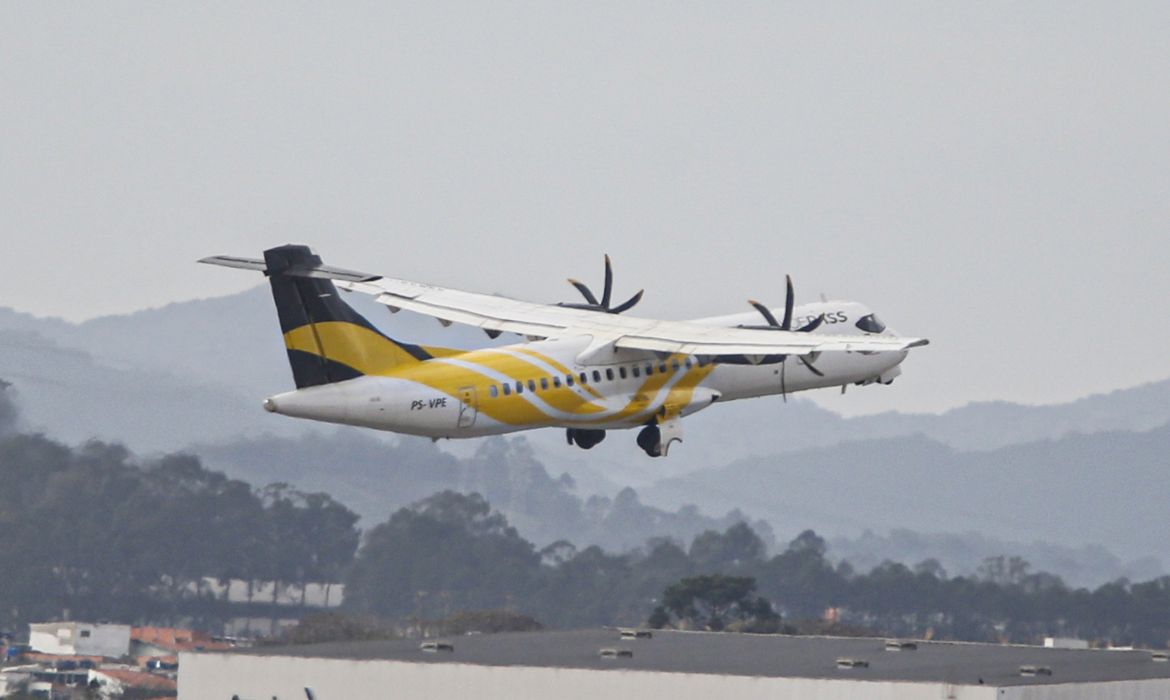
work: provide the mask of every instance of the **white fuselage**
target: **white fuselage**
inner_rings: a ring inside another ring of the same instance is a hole
[[[476,437],[551,426],[593,430],[634,428],[665,418],[676,419],[723,401],[862,383],[891,382],[907,352],[836,352],[809,359],[823,376],[819,376],[796,357],[753,364],[712,363],[685,356],[662,357],[643,351],[617,351],[594,338],[577,336],[516,344],[427,360],[414,370],[382,376],[367,376],[280,394],[265,401],[266,410],[291,416],[438,438]],[[856,302],[820,302],[795,308],[795,328],[823,313],[826,321],[813,333],[859,335],[858,320],[872,313]],[[753,312],[696,321],[719,327],[760,324],[760,317]]]

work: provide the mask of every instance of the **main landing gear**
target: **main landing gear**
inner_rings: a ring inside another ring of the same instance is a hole
[[[575,444],[581,448],[587,450],[595,446],[604,440],[607,433],[603,430],[579,429],[570,428],[566,430],[566,438],[569,445]]]
[[[652,422],[645,425],[639,432],[636,439],[637,444],[649,457],[665,457],[671,443],[681,440],[681,432],[678,419],[676,418],[662,423]],[[587,450],[593,448],[604,440],[606,436],[606,430],[594,429],[569,428],[565,430],[567,443]]]

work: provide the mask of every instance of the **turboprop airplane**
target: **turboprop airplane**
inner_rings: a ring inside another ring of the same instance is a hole
[[[639,428],[636,444],[651,457],[666,456],[673,442],[682,441],[682,418],[720,402],[827,387],[893,382],[910,348],[928,344],[926,339],[896,336],[870,309],[857,302],[827,301],[796,306],[790,277],[785,305],[780,313],[752,300],[755,312],[687,321],[665,321],[623,315],[642,299],[642,290],[621,304],[611,305],[613,272],[607,255],[601,300],[583,283],[570,279],[585,303],[538,304],[407,281],[328,266],[306,246],[286,245],[266,250],[262,259],[214,255],[199,262],[262,271],[269,279],[297,390],[266,398],[265,410],[290,416],[437,438],[467,438],[549,427],[565,428],[567,443],[590,450],[612,430]],[[341,298],[338,290],[367,294],[394,312],[404,309],[434,317],[444,325],[459,323],[478,327],[493,339],[506,332],[524,336],[527,341],[484,349],[464,350],[412,344],[385,336]]]

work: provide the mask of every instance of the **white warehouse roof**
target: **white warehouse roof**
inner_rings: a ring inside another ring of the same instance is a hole
[[[419,640],[395,640],[262,648],[227,654],[184,654],[180,664],[180,700],[238,697],[242,700],[304,697],[303,687],[313,688],[318,700],[363,697],[360,674],[369,673],[370,697],[383,697],[387,683],[425,695],[461,694],[473,687],[479,697],[521,697],[542,686],[557,697],[596,697],[595,693],[628,690],[643,697],[679,699],[693,694],[734,690],[738,697],[836,698],[859,692],[856,683],[865,683],[868,697],[993,698],[1032,697],[1055,698],[1091,697],[1078,692],[1104,690],[1100,684],[1124,683],[1128,698],[1170,697],[1170,664],[1154,661],[1149,651],[1107,651],[961,643],[917,642],[917,649],[887,650],[886,639],[810,637],[655,631],[651,639],[621,639],[618,631],[597,629],[451,637],[452,651],[422,651]],[[632,655],[601,655],[601,649],[632,651]]]

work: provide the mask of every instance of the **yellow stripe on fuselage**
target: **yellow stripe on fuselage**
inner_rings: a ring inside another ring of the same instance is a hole
[[[525,360],[492,350],[477,350],[463,353],[454,357],[459,362],[507,377],[511,386],[511,395],[505,395],[501,392],[494,399],[486,391],[486,387],[493,385],[500,386],[501,381],[470,368],[446,362],[425,362],[393,372],[390,376],[416,382],[457,398],[460,388],[472,386],[478,389],[478,410],[496,420],[509,425],[546,425],[564,420],[545,413],[530,401],[531,397],[562,413],[584,417],[604,410],[565,385],[562,376],[562,386],[556,389],[551,383],[551,376]],[[542,377],[549,383],[549,388],[532,392],[528,385],[530,380],[539,388]],[[523,382],[523,393],[516,392],[515,387],[516,382]]]
[[[707,377],[714,368],[714,363],[700,367],[696,362],[689,370],[685,369],[685,356],[674,355],[667,359],[654,362],[637,364],[654,364],[655,374],[646,380],[624,408],[615,414],[593,422],[623,421],[656,411],[664,404],[675,402],[680,410],[689,404],[693,396],[695,388]],[[679,371],[686,373],[668,389],[668,393],[663,401],[655,402],[654,398]],[[665,373],[658,371],[663,364],[668,368]],[[676,361],[680,366],[677,371],[672,368]]]
[[[572,370],[552,358],[537,352],[531,349],[522,347],[515,347],[514,350],[519,353],[530,356],[542,361],[560,371],[564,375],[576,376]],[[603,395],[587,383],[583,384],[577,383],[583,389],[599,400],[603,399]]]
[[[690,403],[695,389],[713,370],[714,365],[683,367],[685,356],[673,356],[665,360],[636,362],[637,366],[654,365],[654,373],[645,379],[620,410],[611,412],[602,403],[607,397],[591,383],[580,383],[576,373],[556,359],[528,347],[510,346],[506,348],[465,351],[446,348],[422,347],[431,357],[456,359],[459,364],[441,361],[420,361],[396,343],[370,329],[348,322],[324,322],[300,327],[284,335],[287,348],[325,357],[348,366],[365,375],[394,377],[418,383],[455,398],[460,398],[460,388],[475,387],[478,391],[478,410],[496,421],[513,426],[538,426],[562,423],[568,420],[585,424],[599,424],[639,419],[657,410],[665,403],[676,404],[680,409]],[[486,387],[501,385],[500,376],[507,377],[512,389],[511,394],[491,397]],[[552,375],[534,362],[542,363],[560,374],[561,387],[551,385]],[[680,371],[686,373],[669,388],[664,400],[654,400]],[[533,402],[542,403],[561,415],[550,415]],[[574,376],[576,388],[567,386],[566,376]],[[528,381],[534,381],[539,391],[531,392]],[[523,394],[515,390],[517,381],[524,385]],[[540,388],[541,378],[550,383],[547,389]],[[678,371],[671,368],[674,361],[680,364]],[[658,370],[664,363],[668,368],[665,373]]]

